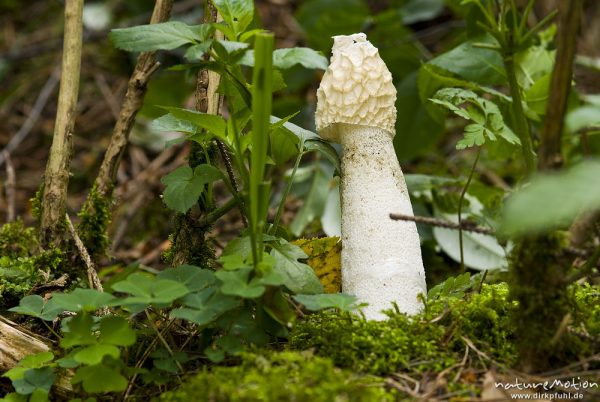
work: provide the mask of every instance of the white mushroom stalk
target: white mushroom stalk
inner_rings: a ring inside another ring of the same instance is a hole
[[[364,33],[345,36],[335,36],[331,61],[317,92],[316,124],[319,136],[343,145],[341,181],[342,230],[342,290],[369,304],[362,310],[367,319],[382,320],[388,318],[381,310],[393,309],[392,302],[396,303],[400,311],[412,315],[418,313],[423,306],[418,294],[426,294],[426,286],[418,233],[414,222],[390,220],[389,214],[393,212],[413,215],[412,207],[402,171],[397,160],[393,145],[396,115],[396,93],[391,74],[374,46],[367,39]]]

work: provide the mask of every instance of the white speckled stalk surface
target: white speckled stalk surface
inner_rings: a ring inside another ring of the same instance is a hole
[[[410,315],[417,314],[423,305],[418,298],[419,293],[426,294],[426,286],[418,233],[414,222],[394,221],[388,215],[393,212],[412,215],[413,211],[403,175],[394,151],[391,134],[381,128],[347,124],[340,124],[339,131],[344,133],[343,146],[341,190],[342,198],[342,292],[356,295],[360,302],[370,303],[363,311],[367,319],[382,320],[388,317],[380,311],[393,308],[391,302],[396,302],[400,310]]]

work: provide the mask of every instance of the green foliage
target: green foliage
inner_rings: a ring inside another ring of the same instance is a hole
[[[457,115],[465,119],[473,122],[465,127],[464,132],[464,138],[457,143],[456,148],[460,150],[469,147],[483,145],[487,139],[494,141],[499,137],[503,139],[510,144],[515,145],[520,143],[519,139],[505,123],[499,108],[496,104],[488,100],[478,96],[473,91],[456,88],[446,88],[438,91],[431,100],[432,102],[443,106]],[[466,107],[460,107],[466,104]]]
[[[600,206],[600,186],[592,185],[592,183],[596,183],[600,174],[600,161],[591,159],[580,163],[561,173],[540,175],[532,180],[531,184],[511,196],[506,204],[500,229],[504,235],[520,235],[528,233],[540,233],[556,228],[562,228],[569,224],[579,214],[585,211],[597,210]]]
[[[282,401],[291,400],[301,402],[328,402],[336,400],[353,401],[394,401],[392,394],[386,393],[380,379],[356,375],[346,371],[335,368],[330,360],[312,356],[307,353],[296,353],[292,352],[270,353],[265,352],[260,354],[244,354],[240,365],[232,367],[217,367],[210,371],[206,370],[195,376],[188,378],[179,389],[161,395],[156,401],[169,402],[188,401],[192,399],[198,401]]]
[[[293,296],[294,300],[303,305],[307,310],[316,311],[334,308],[339,310],[348,312],[356,309],[359,307],[356,302],[357,298],[351,295],[340,293],[333,294],[323,294],[309,295],[305,294]]]
[[[298,323],[290,335],[289,348],[299,350],[314,349],[317,355],[329,357],[338,366],[360,372],[381,375],[387,375],[406,369],[429,372],[438,372],[461,361],[466,346],[464,337],[488,351],[499,361],[510,363],[515,360],[515,352],[512,345],[513,331],[508,315],[513,307],[507,300],[508,290],[505,284],[497,285],[483,285],[481,294],[472,294],[464,298],[457,297],[443,298],[428,302],[426,312],[412,318],[390,311],[388,321],[366,321],[358,316],[346,313],[320,313],[309,316]],[[436,322],[430,322],[434,317]]]
[[[167,206],[172,209],[181,213],[187,212],[198,200],[205,191],[205,186],[213,182],[225,178],[218,168],[207,164],[203,164],[193,169],[188,166],[181,166],[162,178],[161,182],[167,186],[164,193],[164,200]]]
[[[64,264],[65,259],[64,252],[58,249],[51,248],[44,251],[39,251],[36,231],[32,228],[26,228],[21,220],[10,223],[6,223],[0,227],[0,299],[6,306],[10,306],[19,298],[25,295],[37,285],[42,283],[54,273],[60,271]]]
[[[170,21],[156,24],[136,26],[131,28],[113,29],[109,35],[109,37],[115,46],[124,50],[137,52],[159,50],[172,50],[185,44],[194,43],[198,43],[206,39],[209,29],[205,26],[201,25],[191,26],[178,21]]]

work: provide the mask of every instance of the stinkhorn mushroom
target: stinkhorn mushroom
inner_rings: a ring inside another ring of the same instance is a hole
[[[381,310],[393,309],[392,302],[396,303],[400,311],[412,315],[418,313],[423,305],[418,294],[426,294],[426,286],[418,233],[414,222],[390,220],[390,212],[412,215],[412,207],[404,178],[393,148],[396,114],[396,93],[391,74],[374,46],[368,41],[364,33],[346,36],[335,36],[330,64],[324,75],[317,93],[316,123],[318,132],[322,138],[341,144],[343,149],[341,171],[342,243],[341,262],[343,292],[357,296],[359,302],[369,303],[362,311],[367,319],[382,320],[388,318]]]

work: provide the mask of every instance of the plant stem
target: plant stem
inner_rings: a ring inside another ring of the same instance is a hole
[[[478,148],[475,160],[473,164],[467,181],[462,191],[459,199],[458,208],[459,239],[460,257],[460,264],[461,272],[465,271],[464,257],[463,238],[462,213],[462,208],[465,196],[474,174],[476,166],[479,160],[481,152],[481,148]]]
[[[67,0],[65,4],[65,13],[64,42],[62,60],[62,69],[56,118],[53,139],[49,157],[44,176],[44,186],[42,202],[42,210],[40,226],[40,242],[42,247],[53,246],[59,246],[63,239],[65,230],[64,219],[66,208],[67,189],[69,177],[72,143],[79,87],[82,45],[82,22],[83,0]]]
[[[533,152],[533,148],[531,135],[528,121],[523,109],[520,85],[518,83],[516,76],[516,71],[514,55],[511,51],[509,54],[505,54],[503,58],[512,100],[512,112],[517,136],[520,138],[527,176],[531,175],[535,170],[535,155]]]
[[[250,197],[249,209],[250,215],[250,226],[251,240],[253,244],[252,251],[254,265],[256,268],[262,257],[262,232],[264,227],[269,198],[268,184],[264,182],[264,176],[267,159],[267,155],[269,136],[270,117],[272,104],[272,56],[274,44],[274,35],[265,33],[255,35],[255,64],[253,73],[252,94],[252,148],[250,170],[250,185],[249,189]]]
[[[280,202],[272,225],[270,228],[268,233],[271,233],[279,224],[285,205],[286,200],[291,190],[293,182],[295,176],[301,160],[304,154],[304,145],[300,143],[300,149],[296,159],[287,185],[285,189]]]
[[[583,0],[563,1],[560,6],[560,13],[558,31],[556,36],[557,46],[555,63],[551,78],[550,91],[539,147],[539,170],[546,170],[560,168],[563,163],[561,150],[562,140],[562,131],[567,104],[570,91],[573,72],[573,63],[576,51],[576,41]]]

